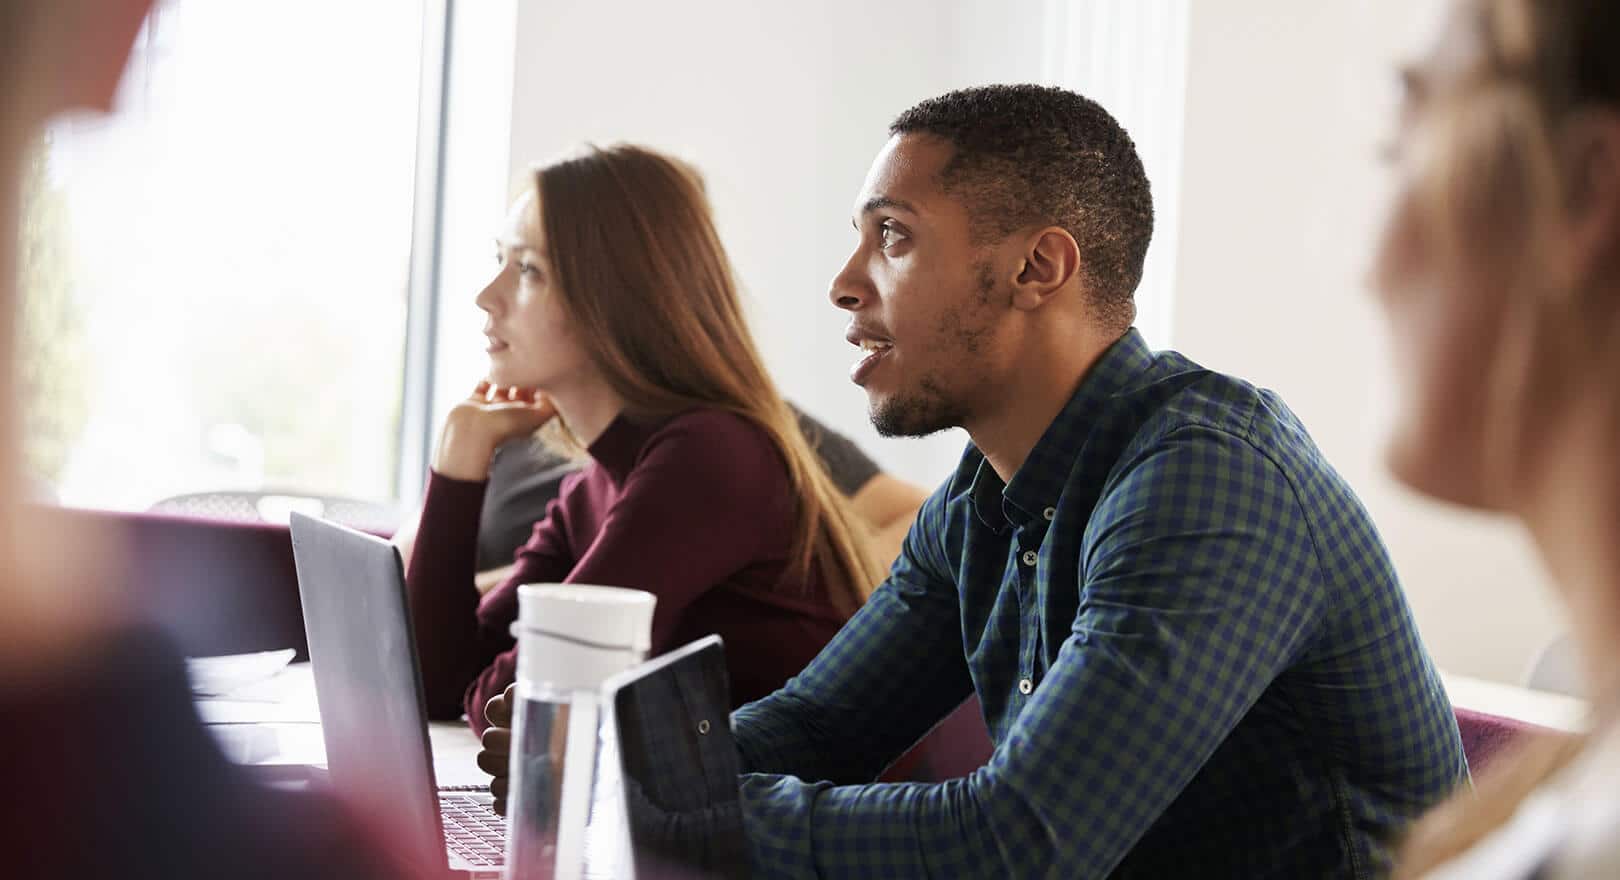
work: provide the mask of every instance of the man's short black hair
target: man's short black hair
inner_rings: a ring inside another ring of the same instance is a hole
[[[944,189],[965,199],[975,243],[998,239],[1032,223],[1049,223],[1066,229],[1079,244],[1083,278],[1104,322],[1128,327],[1135,317],[1134,293],[1140,279],[1154,223],[1149,181],[1133,141],[1113,117],[1097,103],[1066,89],[1023,84],[987,86],[958,90],[922,102],[901,114],[890,126],[890,135],[929,134],[952,143],[954,152],[943,173]]]

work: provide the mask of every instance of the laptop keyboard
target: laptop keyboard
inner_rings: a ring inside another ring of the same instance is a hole
[[[499,867],[503,865],[506,833],[504,818],[494,813],[487,798],[440,793],[440,812],[449,850],[471,865],[478,867]]]

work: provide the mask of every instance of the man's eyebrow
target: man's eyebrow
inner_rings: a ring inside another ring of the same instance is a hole
[[[863,217],[877,211],[887,208],[896,208],[914,214],[920,213],[915,206],[904,200],[883,196],[876,196],[866,201],[861,208],[859,215]],[[859,231],[859,224],[856,218],[852,217],[851,225]]]
[[[915,214],[919,212],[912,204],[903,200],[884,196],[876,196],[866,201],[863,205],[861,211],[862,215],[886,208],[895,208]]]

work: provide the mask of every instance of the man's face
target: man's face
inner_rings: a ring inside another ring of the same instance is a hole
[[[1008,277],[998,268],[994,246],[974,246],[966,206],[942,189],[941,174],[954,148],[942,139],[910,133],[892,138],[877,156],[856,201],[853,221],[860,236],[855,250],[831,285],[828,298],[851,315],[847,339],[864,350],[851,372],[852,381],[866,389],[872,423],[883,436],[921,436],[951,427],[968,425],[989,405],[1010,344],[1006,318],[1009,313]]]

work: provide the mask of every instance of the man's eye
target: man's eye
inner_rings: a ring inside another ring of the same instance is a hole
[[[879,238],[880,248],[886,250],[908,237],[890,221],[886,221],[879,228]]]

